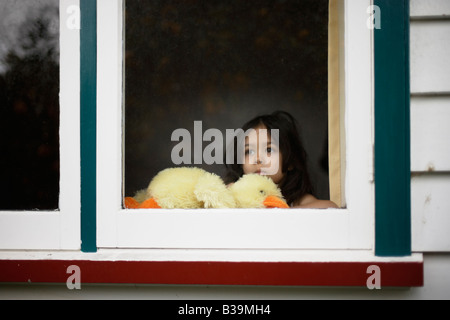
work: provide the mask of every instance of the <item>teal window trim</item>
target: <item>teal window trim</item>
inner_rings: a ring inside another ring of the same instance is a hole
[[[97,252],[96,241],[96,98],[97,34],[96,11],[97,5],[96,0],[80,0],[80,24],[81,28],[80,33],[80,136],[81,184],[81,250],[84,252]]]
[[[409,0],[375,0],[374,4],[379,7],[381,20],[380,29],[374,29],[375,99],[375,170],[375,255],[380,256],[406,256],[411,254],[411,228],[410,169],[410,102],[409,49]]]
[[[375,99],[375,254],[379,256],[405,256],[411,254],[410,177],[409,68],[409,0],[374,0],[374,4],[380,8],[381,28],[374,31]],[[81,248],[83,252],[96,252],[96,246],[96,58],[97,53],[96,16],[97,0],[80,0],[81,24],[80,36],[81,64],[80,112],[81,120],[81,237],[82,243]]]

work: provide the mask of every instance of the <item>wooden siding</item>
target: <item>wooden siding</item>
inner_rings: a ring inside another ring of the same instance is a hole
[[[410,0],[410,14],[411,18],[418,19],[435,19],[441,17],[450,16],[450,1],[446,0]]]
[[[447,198],[450,194],[450,67],[449,59],[450,49],[450,0],[411,0],[410,14],[411,18],[410,38],[411,74],[411,169],[412,173],[411,186],[412,224],[412,251],[450,251],[450,202]]]
[[[442,93],[450,93],[450,64],[448,60],[450,52],[450,15],[446,18],[441,20],[412,20],[410,29],[411,35],[411,92],[415,94]]]

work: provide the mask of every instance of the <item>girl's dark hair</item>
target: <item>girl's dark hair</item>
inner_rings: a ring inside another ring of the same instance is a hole
[[[280,189],[288,204],[291,204],[307,193],[313,193],[313,188],[307,170],[307,155],[303,147],[299,133],[297,122],[291,114],[283,111],[277,111],[271,114],[259,116],[247,122],[241,129],[245,132],[249,129],[264,125],[270,133],[270,129],[279,129],[279,149],[282,155],[282,171],[285,175],[279,185]],[[237,181],[243,174],[242,164],[237,159],[237,150],[239,143],[239,138],[235,137],[233,142],[234,152],[234,161],[230,164],[225,161],[227,172],[224,179],[227,184]]]

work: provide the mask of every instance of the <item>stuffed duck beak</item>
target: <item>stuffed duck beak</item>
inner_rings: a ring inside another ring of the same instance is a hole
[[[284,202],[281,198],[274,196],[269,196],[267,197],[266,197],[263,203],[267,208],[289,208],[285,201]]]

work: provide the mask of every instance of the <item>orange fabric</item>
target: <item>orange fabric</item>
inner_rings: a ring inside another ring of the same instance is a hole
[[[138,208],[139,206],[139,204],[134,198],[130,197],[125,197],[124,202],[125,209],[126,208],[131,209]]]
[[[126,208],[130,209],[147,208],[161,208],[155,200],[156,199],[152,198],[148,199],[141,203],[140,203],[133,198],[131,197],[125,197],[124,202],[125,209]]]

